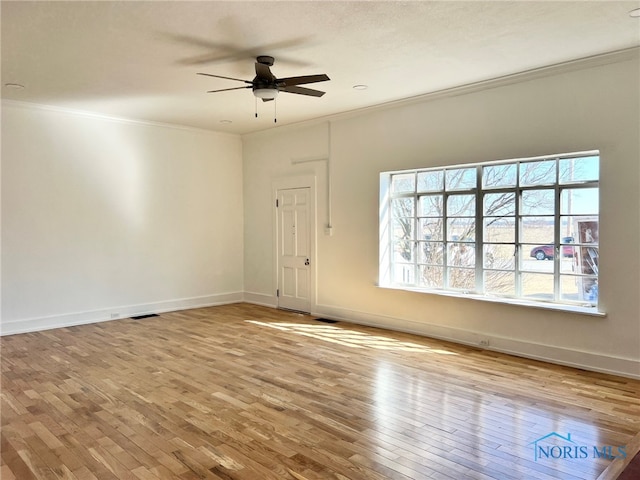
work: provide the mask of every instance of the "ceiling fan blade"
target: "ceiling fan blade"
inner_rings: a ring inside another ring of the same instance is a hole
[[[193,65],[224,62],[232,62],[244,60],[248,58],[255,58],[263,52],[271,52],[297,48],[310,42],[310,37],[306,36],[302,37],[297,37],[278,42],[250,47],[224,42],[219,42],[200,37],[178,34],[163,34],[163,36],[175,42],[202,48],[209,52],[188,58],[182,59],[178,63],[185,65]],[[304,67],[310,66],[309,62],[279,55],[278,62]],[[237,36],[241,38],[246,36],[236,29],[232,32],[227,32],[227,36]]]
[[[278,89],[283,92],[291,93],[310,96],[319,97],[324,96],[325,92],[317,90],[302,87],[294,86],[291,86]]]
[[[242,89],[253,88],[250,86],[245,86],[241,87],[237,87],[222,89],[207,91],[207,93],[213,93],[226,91]]]
[[[229,77],[211,74],[203,73],[196,73],[199,75],[207,76],[217,78],[225,79],[243,82],[248,84],[252,84],[252,82],[247,80],[240,79]],[[244,87],[239,87],[242,88],[246,88]]]
[[[328,81],[331,79],[325,74],[319,74],[317,75],[313,75],[290,77],[276,79],[276,83],[279,85],[286,86],[286,87],[304,84],[314,83]]]
[[[271,81],[276,80],[274,76],[271,72],[269,66],[261,63],[256,62],[255,65],[256,74],[258,78],[271,82]]]

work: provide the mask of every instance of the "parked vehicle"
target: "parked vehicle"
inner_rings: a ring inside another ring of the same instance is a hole
[[[555,252],[555,248],[553,244],[544,245],[536,246],[531,249],[530,256],[539,260],[553,259]],[[575,254],[575,247],[572,245],[566,245],[570,243],[574,243],[574,237],[563,237],[561,246],[562,256],[566,258],[573,258]]]

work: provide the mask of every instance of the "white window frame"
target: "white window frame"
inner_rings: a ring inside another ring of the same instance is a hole
[[[565,225],[578,214],[560,211],[562,191],[587,188],[599,190],[599,178],[575,181],[562,179],[560,170],[561,160],[591,157],[600,157],[598,150],[566,154],[430,168],[384,172],[380,174],[379,286],[390,288],[462,297],[601,315],[598,309],[598,294],[599,242],[589,246],[578,239],[574,246],[563,242],[567,239],[562,235],[561,222]],[[526,254],[533,243],[523,239],[523,223],[527,218],[536,219],[522,211],[523,193],[537,194],[543,191],[553,195],[553,210],[547,221],[553,221],[553,298],[534,298],[523,293],[524,276],[540,273],[525,267]],[[514,264],[512,270],[514,277],[513,293],[486,292],[484,278],[485,273],[498,272],[511,273],[506,270],[493,270],[485,264],[484,247],[500,245],[494,241],[485,241],[483,230],[484,220],[492,216],[483,213],[483,202],[485,195],[498,193],[515,194],[515,210],[509,219],[513,218],[515,237],[512,242],[506,242],[504,246],[514,246]],[[447,233],[447,226],[454,218],[447,213],[448,198],[459,194],[474,195],[475,211],[463,220],[475,224],[472,238],[454,240]],[[419,173],[440,172],[446,177],[447,172],[475,168],[475,179],[469,177],[466,189],[449,190],[443,185],[441,190],[421,191],[417,186]],[[442,196],[442,214],[436,218],[442,222],[442,232],[435,242],[417,236],[421,219],[428,220],[419,211],[421,199],[430,195]],[[461,270],[460,266],[448,265],[447,257],[455,245],[472,247],[476,257],[468,260],[468,274],[475,278],[463,288],[448,287],[449,276],[454,268]],[[420,284],[420,268],[428,268],[418,249],[426,247],[441,249],[442,284],[438,286]],[[551,182],[525,185],[521,184],[520,172],[527,164],[542,161],[555,161],[555,179]],[[490,187],[482,185],[484,167],[516,165],[515,185],[511,186]],[[574,252],[576,262],[588,250],[596,253],[595,268],[587,274],[582,266],[574,273],[566,271],[566,263],[561,263],[564,257]],[[413,189],[400,192],[391,191],[394,176],[409,177],[414,174]],[[580,283],[576,299],[564,294],[560,282],[572,279]],[[394,226],[397,231],[399,223],[412,232],[407,241],[394,239]],[[406,215],[396,216],[391,203],[396,200],[408,206]],[[599,207],[589,215],[599,226]],[[398,260],[398,242],[402,243],[403,259]],[[582,287],[590,285],[588,299]]]

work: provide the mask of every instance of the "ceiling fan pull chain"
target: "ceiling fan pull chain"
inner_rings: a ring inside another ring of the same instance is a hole
[[[211,90],[206,93],[226,92],[230,90],[247,89],[252,89],[255,103],[255,118],[258,119],[258,108],[257,110],[258,99],[262,99],[263,102],[274,101],[274,123],[277,123],[277,110],[275,100],[280,92],[316,97],[322,97],[326,92],[299,86],[308,84],[328,81],[330,78],[325,74],[320,74],[278,78],[271,72],[270,68],[274,63],[274,57],[264,55],[256,57],[255,69],[256,75],[252,81],[230,77],[199,72],[196,74],[210,77],[236,81],[244,83],[246,86]]]

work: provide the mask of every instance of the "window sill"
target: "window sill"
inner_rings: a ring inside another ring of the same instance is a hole
[[[598,311],[596,307],[585,307],[577,305],[565,305],[527,300],[492,296],[476,294],[468,294],[460,292],[437,290],[431,290],[397,286],[383,285],[378,285],[379,288],[398,290],[437,295],[458,298],[475,300],[487,302],[535,308],[539,309],[564,312],[605,318],[607,313]]]

